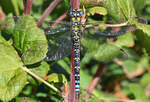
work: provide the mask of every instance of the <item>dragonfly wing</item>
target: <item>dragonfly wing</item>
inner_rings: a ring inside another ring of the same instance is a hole
[[[129,32],[135,31],[137,29],[133,26],[125,26],[121,27],[109,27],[104,30],[105,31],[100,30],[96,30],[95,34],[97,34],[101,36],[108,37],[115,37],[126,33]]]
[[[64,21],[59,22],[55,21],[49,21],[51,22],[47,22],[45,23],[47,24],[43,25],[43,29],[44,29],[46,35],[56,34],[60,32],[64,32],[70,30],[70,22],[64,22],[66,21],[62,22]]]
[[[63,32],[64,33],[60,32],[62,33],[58,33],[54,35],[53,34],[51,35],[46,35],[48,40],[48,44],[49,46],[47,56],[45,59],[45,61],[57,60],[67,56],[71,53],[71,39],[70,32],[65,32],[67,33]]]
[[[46,61],[58,60],[69,55],[71,52],[71,42],[70,33],[68,32],[64,34],[61,34],[63,33],[57,34],[48,35],[46,36],[48,41],[46,42],[39,41],[39,44],[37,44],[31,48],[25,51],[23,55],[22,54],[22,59],[25,64],[32,64],[40,61],[44,59]],[[46,46],[47,46],[48,43],[48,50]],[[29,43],[31,43],[30,41]],[[46,55],[45,53],[46,51]]]

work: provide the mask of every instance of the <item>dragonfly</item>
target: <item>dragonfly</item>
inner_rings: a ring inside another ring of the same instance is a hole
[[[116,24],[112,25],[113,24],[91,24],[87,22],[86,25],[82,23],[82,19],[83,11],[79,9],[74,9],[69,13],[71,17],[71,23],[69,22],[61,22],[53,21],[48,23],[43,23],[42,27],[41,27],[44,31],[44,36],[47,38],[43,40],[40,39],[40,35],[37,39],[39,40],[32,39],[32,36],[28,36],[31,38],[27,38],[22,41],[22,38],[25,38],[26,36],[24,33],[24,31],[28,33],[28,29],[33,27],[31,26],[36,26],[36,22],[35,24],[31,24],[30,20],[34,19],[30,17],[26,17],[28,18],[31,25],[27,25],[30,27],[25,26],[24,28],[21,27],[26,24],[25,20],[24,22],[18,21],[23,18],[21,17],[16,17],[14,18],[16,22],[21,22],[18,27],[17,23],[11,25],[15,28],[15,33],[17,38],[15,39],[14,43],[18,41],[20,42],[18,43],[25,43],[25,45],[15,45],[22,54],[22,59],[24,63],[28,64],[28,62],[30,62],[29,64],[33,64],[33,58],[35,61],[34,62],[38,62],[41,61],[41,55],[44,61],[48,61],[59,60],[69,55],[72,51],[74,56],[73,59],[75,75],[75,83],[74,81],[75,89],[75,93],[78,98],[80,94],[80,52],[82,43],[82,39],[81,38],[87,37],[93,39],[97,39],[99,43],[103,43],[103,41],[98,38],[104,37],[108,38],[112,37],[116,37],[125,33],[133,31],[137,29],[135,26],[129,25],[127,23],[120,25],[122,26]],[[89,35],[85,33],[89,33],[87,29],[92,29],[94,30],[94,35]],[[139,22],[146,24],[146,21],[142,19],[138,18]],[[29,31],[36,33],[36,29],[38,33],[43,31],[40,30],[40,31],[35,28],[35,29]],[[50,26],[50,23],[58,23],[56,27],[54,27]],[[35,60],[37,56],[40,56],[40,60]],[[106,26],[102,29],[99,29],[104,26]],[[87,30],[83,31],[86,28]],[[26,45],[26,48],[23,47]],[[118,48],[117,46],[114,47]],[[71,33],[70,31],[71,28]]]

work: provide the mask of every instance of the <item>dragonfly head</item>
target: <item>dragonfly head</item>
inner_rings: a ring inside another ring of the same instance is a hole
[[[80,9],[72,9],[74,10],[70,11],[70,13],[69,13],[71,17],[80,17],[84,14],[83,13]]]

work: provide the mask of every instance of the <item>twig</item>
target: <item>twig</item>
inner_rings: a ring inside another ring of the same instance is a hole
[[[66,82],[65,84],[65,93],[64,91],[65,97],[64,98],[65,102],[68,102],[69,88],[69,86]]]
[[[90,84],[86,92],[86,99],[87,101],[89,97],[89,93],[91,93],[93,91],[97,84],[103,71],[104,67],[104,63],[100,63],[98,69],[91,82],[90,83]]]
[[[46,81],[38,76],[32,72],[27,68],[26,67],[22,67],[22,69],[31,75],[45,84],[56,92],[60,93],[60,92],[57,88],[50,84]]]
[[[68,11],[66,12],[55,20],[57,21],[55,22],[50,26],[55,26],[56,25],[61,21],[67,17]]]
[[[70,0],[70,2],[72,9],[78,9],[80,6],[80,0]]]
[[[127,26],[128,22],[128,21],[123,23],[117,24],[94,24],[97,25],[99,27],[118,27]],[[86,25],[86,29],[87,28],[93,27],[93,25]]]
[[[27,0],[27,2],[24,1],[26,0],[23,0],[24,8],[24,14],[26,14],[30,15],[30,13],[32,6],[32,0]],[[25,3],[26,3],[26,4],[25,5]]]
[[[45,19],[52,11],[60,1],[61,0],[56,0],[54,1],[53,1],[45,11],[42,16],[37,23],[37,26],[40,26]]]
[[[70,93],[68,97],[68,102],[74,102],[75,96],[75,83],[74,85],[75,80],[75,76],[74,63],[74,51],[72,47],[71,63],[71,67],[70,78]]]

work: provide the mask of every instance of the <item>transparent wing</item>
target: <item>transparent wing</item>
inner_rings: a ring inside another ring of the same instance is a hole
[[[45,61],[49,61],[61,59],[64,57],[68,56],[71,52],[71,41],[70,34],[69,32],[65,32],[65,34],[63,33],[59,33],[50,35],[46,35],[47,39],[47,42],[41,41],[40,40],[38,45],[33,46],[27,50],[26,50],[22,56],[23,62],[26,64],[32,64],[40,61],[44,59]],[[47,50],[45,46],[47,46],[48,44],[48,48]],[[31,43],[30,41],[29,43]],[[46,50],[46,54],[45,52]]]
[[[66,21],[62,22],[64,21],[57,22],[59,21],[51,21],[49,22],[44,22],[42,25],[42,29],[44,29],[45,33],[45,35],[49,35],[54,34],[61,32],[65,32],[70,30],[70,22],[64,22]]]
[[[90,25],[87,25],[87,28],[92,28],[93,29],[95,34],[97,34],[101,36],[108,37],[115,37],[126,33],[129,32],[136,31],[134,30],[139,29],[137,28],[133,25],[129,25],[128,22],[124,22],[126,23],[118,24],[92,24],[96,26],[92,26],[88,23]],[[136,17],[136,20],[140,23],[147,24],[147,20],[141,17]],[[108,22],[110,22],[109,20]]]
[[[48,48],[47,57],[45,59],[46,61],[57,60],[67,56],[71,53],[71,37],[70,32],[60,32],[62,33],[58,33],[54,35],[55,34],[50,35],[46,35],[47,37],[49,47]]]
[[[34,60],[34,57],[37,56],[41,56],[41,58],[37,60],[36,58],[35,61],[40,61],[40,59],[45,57],[45,61],[57,60],[69,55],[71,52],[71,39],[70,26],[70,22],[58,22],[60,23],[53,21],[46,23],[44,22],[41,28],[42,28],[45,34],[44,36],[46,36],[47,40],[40,40],[40,36],[38,36],[33,40],[32,37],[34,36],[29,36],[28,37],[26,42],[30,42],[34,41],[38,42],[39,41],[39,43],[34,44],[34,46],[31,43],[28,45],[32,45],[32,46],[26,48],[26,51],[22,51],[24,52],[23,57],[23,61],[28,62],[33,62],[30,60]],[[99,43],[97,44],[99,44],[103,42],[103,40],[98,40],[100,39],[99,35],[101,36],[110,37],[114,37],[126,33],[124,32],[128,32],[136,30],[137,29],[133,26],[127,26],[129,25],[123,26],[109,26],[111,27],[101,26],[93,24],[92,27],[85,29],[82,35],[87,35],[91,33],[91,30],[94,31],[93,35],[89,37],[88,42],[90,42],[90,39],[94,39],[98,41]],[[15,23],[15,26],[13,26],[16,30],[25,31],[26,31],[19,35],[20,36],[26,37],[26,34],[23,34],[25,33],[29,33],[29,29],[27,28],[31,28],[37,24],[32,22],[32,18],[29,17],[30,20],[27,22],[21,22],[18,26],[18,23]],[[15,17],[15,20],[13,21],[16,21],[21,17]],[[54,23],[59,23],[55,26],[51,26],[51,24],[56,24]],[[28,22],[31,23],[31,25],[27,26],[27,24]],[[43,47],[48,45],[48,52],[47,49],[47,47]],[[32,39],[32,41],[28,39],[30,38],[29,37]],[[47,54],[46,52],[46,56],[44,52],[47,51]],[[18,45],[22,47],[24,45]],[[33,32],[31,29],[30,32]],[[86,43],[83,45],[86,46]],[[38,52],[41,52],[39,55]],[[84,38],[85,36],[81,37]],[[22,41],[21,38],[20,41]],[[89,22],[88,24],[90,24]],[[100,45],[96,45],[98,46]],[[91,47],[93,47],[92,45]]]
[[[47,55],[45,59],[44,60],[46,61],[57,60],[67,56],[71,53],[71,41],[70,26],[70,22],[63,22],[49,21],[51,22],[46,22],[43,29],[44,29],[46,37],[48,41],[48,46],[49,44]],[[51,25],[55,24],[57,23],[57,25],[53,26]]]

